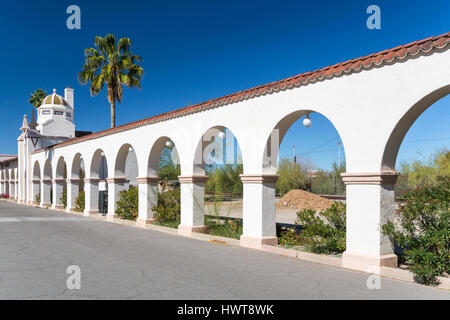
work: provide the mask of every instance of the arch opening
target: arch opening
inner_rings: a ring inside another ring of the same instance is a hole
[[[32,185],[32,197],[31,201],[36,204],[38,205],[40,204],[41,186],[41,171],[40,166],[38,161],[35,161],[33,168]]]
[[[397,196],[407,191],[420,187],[430,186],[436,183],[438,176],[450,176],[450,155],[448,123],[450,122],[450,116],[447,111],[450,103],[450,84],[430,93],[421,99],[410,108],[398,122],[391,133],[384,149],[381,166],[381,171],[395,172],[399,174],[395,186],[395,195]]]
[[[204,185],[199,181],[193,184],[196,189],[191,196],[194,197],[193,205],[194,217],[199,223],[205,224],[207,233],[235,238],[239,239],[242,234],[243,226],[243,185],[240,177],[243,172],[243,167],[242,154],[239,143],[232,131],[227,127],[218,125],[210,128],[204,132],[196,148],[193,161],[193,170],[194,176],[203,176]]]
[[[300,189],[316,194],[339,195],[345,194],[345,187],[340,174],[346,171],[344,142],[333,123],[323,114],[309,109],[296,111],[284,117],[276,124],[267,141],[263,156],[262,173],[270,175],[279,174],[277,185],[277,195],[282,196],[291,190]]]

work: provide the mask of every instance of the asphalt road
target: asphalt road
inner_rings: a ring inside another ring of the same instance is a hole
[[[380,290],[369,290],[366,285],[368,275],[267,253],[187,238],[161,232],[105,222],[50,210],[22,206],[0,200],[0,299],[450,299],[450,292],[418,285],[382,279]],[[80,266],[80,289],[68,289],[66,282],[70,275],[65,272],[70,265]]]

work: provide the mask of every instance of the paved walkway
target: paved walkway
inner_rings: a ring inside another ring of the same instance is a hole
[[[22,206],[0,200],[0,299],[136,299],[140,298],[147,299],[450,299],[450,292],[412,284],[382,279],[380,290],[368,290],[366,284],[368,275],[252,250],[201,241],[160,232],[88,219],[55,211]],[[71,265],[78,265],[81,271],[81,290],[69,290],[66,285],[68,275],[65,270]]]

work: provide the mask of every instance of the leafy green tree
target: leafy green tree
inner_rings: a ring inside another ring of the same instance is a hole
[[[293,189],[301,189],[306,190],[306,185],[307,177],[306,172],[299,163],[295,164],[287,159],[282,159],[278,171],[279,177],[276,184],[276,193],[283,195]]]
[[[178,180],[178,175],[180,177],[181,173],[180,164],[176,165],[173,163],[171,158],[172,152],[174,152],[173,148],[165,147],[164,147],[161,153],[160,161],[159,164],[158,175],[161,180]]]
[[[243,192],[243,187],[242,182],[240,176],[243,172],[243,164],[227,164],[216,168],[208,173],[208,179],[205,186],[206,192],[210,193],[214,193],[216,195],[230,194],[234,196],[241,196]]]
[[[450,150],[444,149],[433,153],[429,158],[422,160],[415,160],[408,162],[401,163],[400,175],[396,184],[396,193],[399,195],[407,191],[420,187],[432,186],[436,184],[438,176],[450,176]]]
[[[44,99],[47,95],[47,94],[44,90],[40,89],[36,89],[36,90],[32,92],[28,102],[36,108],[38,108],[41,104]]]
[[[116,100],[121,104],[123,93],[123,86],[141,88],[140,82],[144,74],[143,68],[135,63],[143,60],[139,57],[131,52],[131,40],[128,38],[121,38],[117,43],[116,38],[113,34],[108,34],[103,38],[99,36],[95,37],[94,44],[97,48],[89,48],[85,49],[85,64],[82,70],[77,76],[81,84],[85,84],[90,83],[91,96],[99,93],[106,84],[107,90],[107,96],[111,109],[111,128],[115,127],[115,112]]]
[[[333,171],[325,171],[321,170],[317,171],[315,176],[311,182],[311,189],[312,193],[319,194],[336,194],[340,195],[345,194],[345,185],[340,174],[345,171],[345,165],[343,165],[339,168],[337,164],[333,162]]]
[[[382,226],[382,232],[391,239],[392,243],[396,243],[400,246],[404,248],[404,256],[406,263],[410,265],[410,269],[414,274],[417,282],[429,285],[437,282],[436,277],[450,273],[450,176],[445,177],[439,177],[435,186],[418,188],[412,191],[404,193],[400,198],[402,203],[398,211],[396,212],[394,222],[389,222]]]

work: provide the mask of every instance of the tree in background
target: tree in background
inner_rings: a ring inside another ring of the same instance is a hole
[[[228,194],[235,196],[242,196],[243,192],[243,187],[242,182],[240,176],[243,172],[243,164],[227,164],[216,168],[212,170],[208,173],[208,179],[205,186],[205,190],[207,193],[219,195]]]
[[[44,99],[47,95],[47,94],[44,90],[40,89],[37,89],[33,92],[32,92],[28,102],[36,108],[38,108],[41,104]]]
[[[333,194],[341,195],[345,194],[345,185],[340,174],[345,171],[345,163],[339,168],[337,164],[333,162],[333,167],[332,171],[318,170],[315,175],[311,182],[311,192],[317,194],[322,194],[335,195]]]
[[[276,190],[277,194],[283,195],[293,189],[301,189],[306,190],[307,177],[306,168],[303,168],[299,162],[295,164],[287,159],[282,159],[279,165],[279,169],[278,171],[279,177],[276,184]]]
[[[159,164],[158,175],[161,180],[178,180],[178,176],[181,175],[180,165],[175,165],[172,161],[171,156],[174,148],[164,147],[161,153],[160,161]]]
[[[422,161],[418,160],[414,160],[409,162],[405,162],[400,165],[401,169],[400,170],[401,173],[395,187],[396,194],[399,195],[407,191],[422,187],[432,186],[436,184],[438,176],[450,176],[450,152],[447,148],[442,150],[439,150],[430,156],[429,158]]]
[[[123,92],[123,86],[141,88],[140,82],[144,74],[143,68],[135,63],[143,60],[139,57],[131,52],[131,40],[128,38],[121,38],[116,45],[116,36],[109,34],[103,38],[99,36],[95,37],[94,43],[98,50],[94,48],[89,48],[85,49],[85,64],[82,70],[77,76],[81,84],[85,84],[90,83],[90,87],[91,95],[97,95],[106,83],[107,89],[107,96],[111,109],[111,128],[115,127],[115,104],[117,100],[121,104]]]

